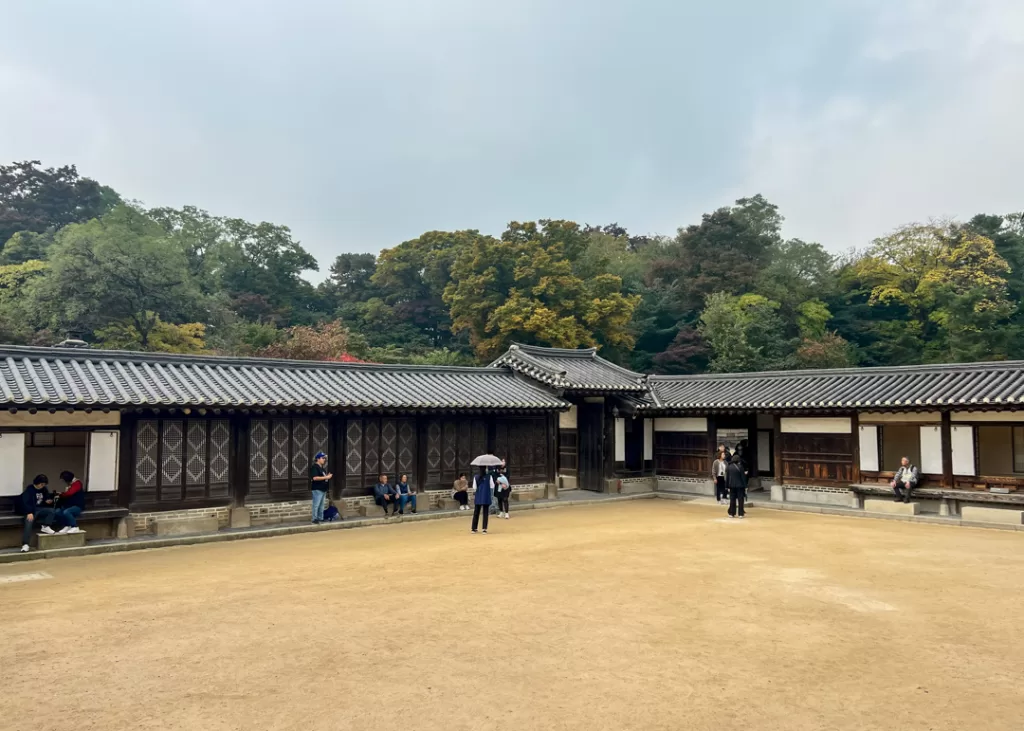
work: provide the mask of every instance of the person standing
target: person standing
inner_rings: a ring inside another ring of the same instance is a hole
[[[326,453],[318,452],[315,456],[313,464],[310,469],[310,475],[312,499],[312,524],[321,524],[324,519],[324,509],[329,487],[329,482],[333,474],[326,471],[325,465],[327,460]]]
[[[60,473],[60,479],[67,485],[67,489],[58,496],[56,504],[59,508],[59,519],[66,526],[57,532],[62,533],[77,533],[81,531],[77,526],[77,519],[85,509],[84,484],[70,471],[66,470]]]
[[[468,510],[468,481],[465,473],[460,473],[458,478],[453,484],[453,497],[459,504],[459,511]]]
[[[908,457],[902,457],[900,467],[895,474],[891,484],[894,491],[894,502],[899,502],[910,503],[912,490],[917,486],[920,478],[920,474],[918,468],[912,464]]]
[[[745,507],[747,483],[747,478],[744,470],[741,456],[737,453],[733,455],[726,471],[726,482],[730,495],[728,513],[731,518],[737,516],[741,519],[745,517]]]
[[[503,474],[499,472],[496,484],[496,492],[498,503],[498,516],[509,520],[509,501],[512,490],[507,477]]]
[[[729,462],[729,457],[728,457],[724,446],[720,446],[717,457],[712,464],[711,476],[714,483],[716,500],[718,504],[723,504],[728,498],[728,491],[726,487],[726,473]]]
[[[476,533],[481,512],[483,516],[483,533],[486,534],[488,527],[489,511],[492,504],[492,497],[494,481],[487,468],[482,466],[474,479],[475,496],[474,501],[474,512],[472,522],[472,533]]]
[[[391,517],[397,514],[399,507],[398,493],[394,486],[389,484],[387,474],[380,474],[378,483],[374,486],[374,497],[375,503],[383,509],[385,518],[388,518],[388,505],[392,508]]]
[[[21,552],[28,552],[34,525],[39,524],[43,533],[54,534],[52,526],[58,519],[58,512],[53,508],[54,496],[48,489],[48,477],[42,473],[34,478],[33,483],[26,487],[16,504],[17,513],[23,517],[23,527]]]
[[[411,512],[416,515],[417,509],[417,497],[410,487],[407,474],[401,474],[397,487],[399,502],[399,513],[404,514],[405,507],[407,503],[411,503],[412,507]]]

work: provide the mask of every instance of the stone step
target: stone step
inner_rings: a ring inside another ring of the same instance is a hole
[[[86,531],[82,531],[72,534],[55,534],[51,535],[40,533],[36,535],[36,545],[39,550],[46,550],[72,548],[84,547],[86,543]]]
[[[869,498],[864,500],[864,510],[867,512],[898,515],[915,516],[920,513],[920,503],[916,502],[906,503],[883,499],[873,499]]]
[[[154,521],[154,531],[157,536],[172,536],[202,533],[214,533],[218,531],[219,527],[218,519],[214,516],[204,517],[181,518],[171,519],[158,519]]]
[[[1008,524],[1017,526],[1024,525],[1024,511],[997,508],[970,506],[962,506],[961,511],[961,520],[967,521],[987,523]]]

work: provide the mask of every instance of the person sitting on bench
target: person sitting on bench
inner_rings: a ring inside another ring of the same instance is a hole
[[[70,471],[64,470],[60,475],[60,479],[68,486],[66,490],[59,494],[57,502],[59,518],[65,527],[58,532],[62,534],[67,533],[76,533],[81,532],[77,525],[77,520],[85,508],[85,500],[83,483]]]
[[[919,471],[917,467],[912,464],[908,457],[901,458],[901,466],[897,471],[891,484],[894,491],[894,502],[899,502],[910,503],[912,489],[916,487],[919,481]]]
[[[395,488],[388,483],[388,476],[382,473],[379,477],[379,481],[374,488],[374,497],[376,504],[382,508],[386,518],[388,514],[388,505],[392,507],[392,516],[397,514],[399,507],[398,494]]]
[[[48,477],[42,473],[34,478],[33,483],[26,487],[16,505],[17,512],[24,519],[22,552],[28,552],[34,525],[39,524],[43,533],[54,534],[53,525],[58,519],[58,511],[53,508],[54,496],[48,489]]]
[[[411,503],[412,507],[411,511],[414,515],[417,511],[417,497],[408,483],[408,474],[402,474],[396,487],[398,492],[399,504],[399,510],[400,514],[404,514],[406,504]]]

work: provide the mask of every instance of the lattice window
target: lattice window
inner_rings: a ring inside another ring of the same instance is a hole
[[[228,483],[229,473],[230,425],[228,420],[214,420],[211,425],[210,434],[210,454],[209,467],[211,483]]]
[[[312,456],[310,452],[310,431],[309,422],[304,420],[293,420],[292,425],[292,477],[298,479],[308,476]]]
[[[487,426],[485,421],[476,420],[472,422],[472,447],[471,452],[473,453],[471,459],[487,452]],[[469,463],[460,466],[460,468],[469,468]]]
[[[380,456],[379,445],[380,429],[377,420],[368,420],[365,425],[364,440],[364,448],[365,472],[367,476],[377,476],[380,472]]]
[[[135,483],[137,487],[156,487],[157,483],[158,466],[157,462],[159,433],[157,421],[139,421],[136,427],[136,450]]]
[[[330,446],[329,425],[327,420],[320,419],[311,421],[311,434],[312,444],[310,450],[311,454],[315,454],[318,452],[330,453]]]
[[[416,468],[416,438],[415,421],[404,420],[399,423],[398,436],[398,471],[403,473],[412,474]]]
[[[397,425],[395,420],[391,419],[387,419],[382,422],[381,430],[380,449],[380,471],[395,476],[393,480],[395,483],[399,477],[396,475],[397,467]]]
[[[207,421],[192,420],[187,425],[187,451],[186,474],[186,484],[192,486],[206,484],[207,459]]]
[[[477,455],[471,454],[472,448],[472,425],[468,420],[462,420],[458,426],[458,459],[456,467],[460,471],[469,469],[471,460]]]
[[[182,484],[184,433],[182,421],[164,421],[162,425],[161,444],[161,485],[173,486]]]
[[[361,420],[353,419],[348,421],[346,432],[346,474],[351,475],[362,475],[362,463],[363,429]]]
[[[269,426],[267,420],[253,420],[250,425],[250,448],[249,452],[250,466],[250,479],[256,481],[266,481],[269,462]]]
[[[287,480],[289,476],[289,444],[290,440],[289,425],[287,421],[274,421],[272,428],[271,480]]]
[[[450,474],[456,471],[457,467],[457,435],[455,422],[445,421],[443,431],[443,437],[444,445],[442,454],[443,462],[443,471]]]

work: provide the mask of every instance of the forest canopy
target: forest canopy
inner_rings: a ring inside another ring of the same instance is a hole
[[[0,165],[0,342],[51,346],[71,334],[97,347],[168,352],[453,365],[488,362],[514,342],[569,348],[597,346],[604,357],[644,372],[685,373],[891,365],[1023,358],[1020,328],[1024,325],[1024,214],[978,214],[966,222],[943,220],[908,224],[841,256],[820,243],[783,238],[783,213],[759,194],[710,212],[671,235],[634,235],[616,223],[592,225],[566,220],[514,221],[497,237],[476,230],[430,231],[377,253],[340,253],[328,265],[329,276],[317,286],[304,277],[321,266],[284,225],[217,216],[197,207],[147,208],[80,174],[74,165],[44,169],[37,160]]]

